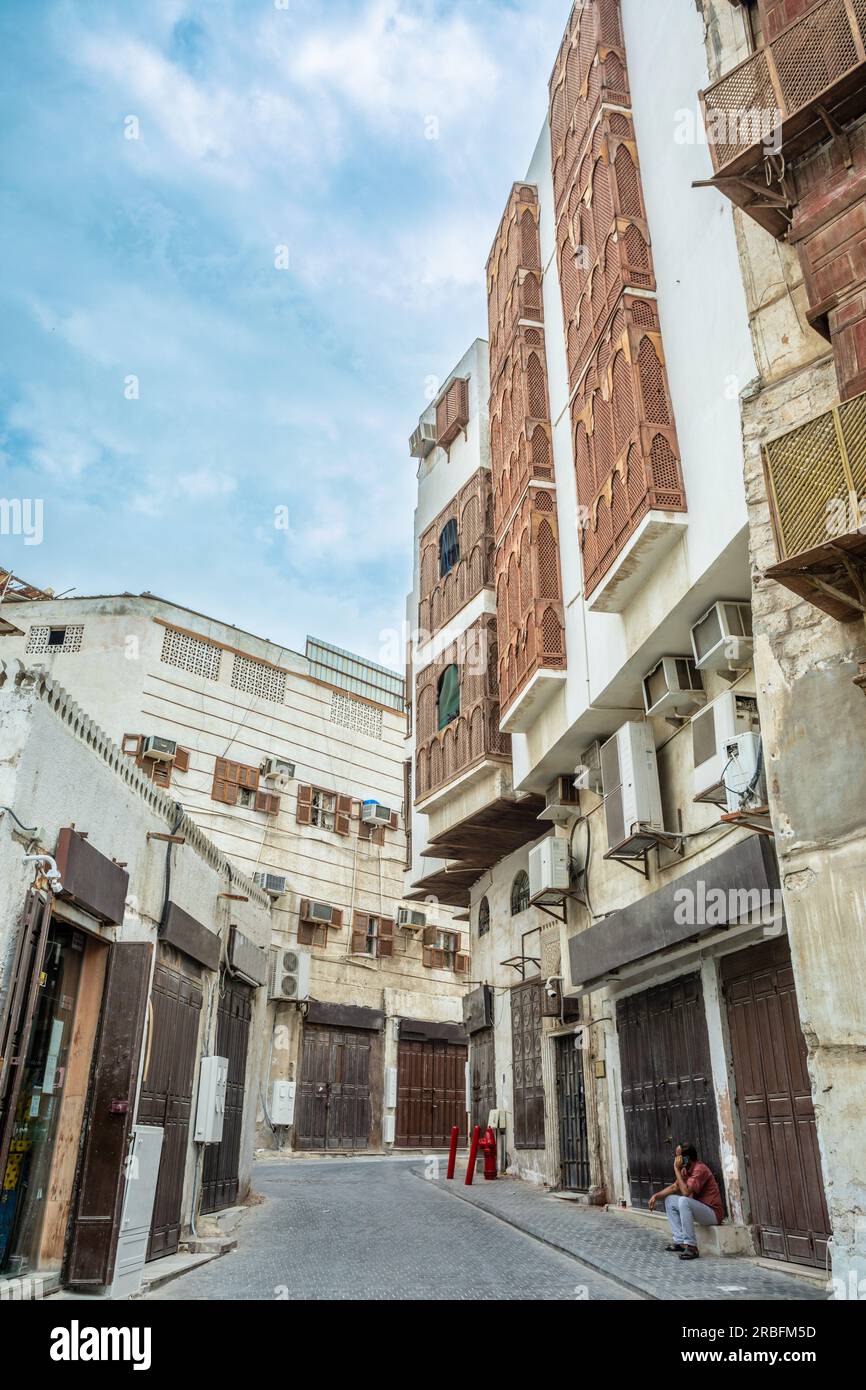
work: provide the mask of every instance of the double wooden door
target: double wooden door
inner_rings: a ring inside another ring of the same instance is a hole
[[[487,1126],[490,1111],[496,1107],[496,1088],[495,1065],[494,1030],[489,1027],[476,1032],[470,1039],[471,1127],[479,1126],[483,1131]]]
[[[823,1185],[806,1049],[799,1018],[789,946],[784,937],[726,957],[721,964],[732,1051],[736,1094],[746,1166],[750,1212],[764,1257],[824,1267],[830,1227]]]
[[[466,1075],[467,1049],[465,1044],[428,1040],[401,1040],[398,1049],[398,1083],[396,1125],[396,1144],[400,1147],[446,1147],[450,1142],[451,1128],[457,1125],[462,1143],[466,1135]]]
[[[304,1027],[294,1144],[300,1150],[363,1149],[369,1147],[371,1123],[370,1068],[373,1035],[370,1031],[307,1023]]]

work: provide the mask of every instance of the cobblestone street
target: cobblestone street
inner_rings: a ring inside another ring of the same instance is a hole
[[[559,1300],[822,1300],[826,1295],[819,1287],[741,1258],[706,1258],[685,1267],[663,1250],[661,1235],[600,1211],[553,1199],[528,1184],[507,1179],[466,1189],[462,1182],[426,1181],[424,1158],[406,1159],[300,1159],[262,1162],[254,1168],[254,1189],[266,1199],[243,1217],[235,1250],[163,1286],[150,1297],[159,1300],[362,1299]]]
[[[452,1197],[421,1177],[424,1159],[290,1160],[256,1164],[253,1187],[267,1199],[250,1210],[239,1229],[237,1249],[157,1290],[150,1298],[161,1300],[349,1299],[588,1300],[634,1299],[639,1296],[573,1258]]]

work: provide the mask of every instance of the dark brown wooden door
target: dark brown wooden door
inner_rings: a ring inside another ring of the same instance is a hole
[[[511,994],[515,1148],[543,1149],[545,1144],[544,1099],[542,1068],[542,984],[538,979],[515,987]]]
[[[151,998],[152,1012],[149,1062],[140,1093],[138,1123],[163,1126],[164,1134],[147,1258],[151,1260],[176,1252],[181,1233],[183,1190],[196,1063],[202,992],[199,983],[159,962],[155,968]]]
[[[126,1158],[134,1110],[153,950],[151,943],[122,942],[111,945],[86,1125],[86,1134],[65,1272],[65,1282],[79,1286],[105,1287],[112,1280],[124,1187]]]
[[[634,1205],[646,1206],[651,1194],[673,1181],[673,1162],[677,1143],[692,1142],[722,1188],[717,1119],[711,1073],[708,1037],[700,976],[692,974],[617,1002],[617,1018],[622,1078],[622,1091],[631,1200]]]
[[[494,1032],[492,1028],[487,1028],[475,1033],[470,1039],[471,1127],[480,1126],[483,1131],[487,1126],[490,1110],[496,1108],[496,1089]]]
[[[763,1256],[824,1268],[830,1229],[823,1185],[805,1043],[801,1029],[788,941],[782,937],[723,959],[722,974],[732,1048],[736,1094],[744,1150],[751,1217],[757,1231]]]
[[[570,1035],[556,1038],[556,1077],[560,1151],[560,1185],[563,1190],[587,1191],[591,1185],[583,1061],[584,1052],[575,1047],[575,1037]]]
[[[250,986],[240,981],[226,981],[219,1005],[217,1025],[216,1054],[228,1058],[228,1074],[222,1140],[218,1145],[207,1145],[203,1166],[201,1212],[208,1213],[230,1206],[236,1201],[239,1189],[239,1164],[243,1123],[246,1068],[252,1010],[253,992]]]
[[[298,1118],[295,1129],[295,1147],[304,1150],[335,1149],[365,1149],[369,1146],[371,1124],[370,1063],[372,1036],[368,1031],[309,1024],[304,1026],[301,1071],[298,1093]]]
[[[400,1147],[448,1147],[452,1129],[456,1124],[462,1141],[466,1136],[466,1075],[467,1049],[465,1045],[439,1040],[400,1040],[398,1047],[398,1093],[396,1117],[396,1144]]]

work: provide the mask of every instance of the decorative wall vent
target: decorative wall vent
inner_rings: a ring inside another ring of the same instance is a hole
[[[220,647],[201,639],[195,638],[172,628],[165,628],[160,660],[165,664],[208,679],[218,680],[220,675],[222,651]]]
[[[31,626],[25,650],[26,654],[74,653],[81,650],[84,629],[83,625],[59,625],[53,626]]]
[[[234,658],[231,680],[232,688],[251,694],[265,700],[277,703],[285,703],[286,674],[264,663],[236,654]]]
[[[383,734],[383,715],[381,709],[350,698],[335,691],[332,695],[330,718],[331,723],[366,735],[375,739],[381,739]]]

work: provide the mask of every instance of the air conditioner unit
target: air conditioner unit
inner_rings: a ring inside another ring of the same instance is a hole
[[[760,734],[748,732],[726,741],[724,749],[727,761],[724,779],[728,813],[767,806],[767,786],[763,763],[762,743]]]
[[[253,875],[254,880],[266,893],[275,898],[282,896],[287,892],[287,877],[260,871]]]
[[[680,656],[663,657],[642,680],[643,694],[646,713],[653,716],[690,714],[699,706],[705,704],[707,698],[702,676],[690,657]]]
[[[309,998],[311,953],[294,948],[284,948],[280,947],[273,952],[270,997],[271,999],[300,1002]]]
[[[564,824],[579,814],[580,806],[579,792],[574,785],[574,778],[570,776],[559,776],[545,791],[545,806],[538,816],[538,820],[551,821],[558,824]]]
[[[366,800],[362,803],[361,814],[362,823],[378,826],[390,826],[392,814],[391,809],[373,800]]]
[[[701,670],[736,670],[751,667],[753,659],[752,615],[750,605],[745,602],[729,600],[717,602],[703,614],[690,631],[696,666]]]
[[[305,920],[329,925],[333,922],[334,914],[334,909],[330,904],[323,902],[308,900]]]
[[[285,788],[295,776],[295,764],[289,761],[274,757],[268,757],[261,763],[260,772],[263,779]]]
[[[757,698],[730,690],[720,695],[692,718],[691,725],[694,768],[694,800],[725,804],[727,799],[723,783],[723,777],[728,759],[725,750],[726,743],[743,733],[759,732]]]
[[[568,892],[570,885],[568,843],[565,838],[550,836],[529,851],[528,864],[530,887],[530,901],[534,901],[543,894]]]
[[[410,456],[420,459],[428,457],[436,444],[436,423],[422,420],[410,438]]]
[[[603,795],[603,785],[601,771],[601,743],[597,739],[583,751],[576,767],[574,783],[577,790],[589,790],[598,795]]]
[[[610,857],[630,858],[638,856],[655,843],[657,834],[663,831],[661,797],[652,728],[647,722],[629,721],[620,727],[611,739],[602,745],[601,758],[605,816]]]
[[[155,761],[174,762],[177,752],[177,745],[176,741],[156,736],[146,736],[143,741],[141,757]]]
[[[425,913],[418,910],[412,909],[405,907],[398,907],[398,926],[410,930],[417,930],[426,926],[427,921],[427,917]]]

